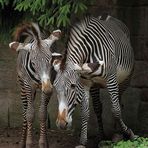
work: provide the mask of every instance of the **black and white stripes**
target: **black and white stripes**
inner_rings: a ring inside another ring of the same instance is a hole
[[[59,106],[59,111],[57,121],[58,128],[59,127],[65,128],[71,124],[72,119],[71,112],[75,107],[74,102],[81,102],[82,112],[82,128],[80,140],[80,145],[85,145],[87,140],[87,125],[89,114],[89,91],[91,87],[96,90],[100,87],[107,87],[112,105],[112,111],[117,123],[119,123],[121,127],[123,132],[131,138],[135,137],[131,130],[129,130],[122,120],[121,111],[119,103],[119,97],[120,91],[119,84],[123,83],[131,76],[134,64],[134,56],[130,41],[128,28],[120,21],[108,15],[105,20],[100,19],[100,17],[97,18],[93,17],[87,17],[79,23],[74,26],[71,31],[69,40],[66,51],[67,53],[64,59],[66,59],[65,62],[61,62],[61,68],[57,72],[57,76],[54,84],[58,94]],[[95,96],[93,92],[92,94],[95,112],[100,115],[102,111],[98,109],[101,105],[100,100],[96,101],[97,91]],[[101,117],[97,115],[98,121],[102,135],[103,135],[103,128],[102,124]]]
[[[22,136],[20,146],[22,148],[29,148],[33,147],[33,123],[35,111],[34,108],[34,103],[36,91],[38,88],[41,89],[41,95],[39,111],[40,131],[39,147],[42,148],[48,148],[47,133],[46,127],[47,111],[47,106],[52,92],[51,73],[51,66],[52,54],[50,50],[50,48],[54,41],[58,40],[61,33],[60,30],[57,30],[53,31],[49,37],[45,38],[42,33],[41,33],[38,25],[34,23],[27,23],[20,26],[16,29],[15,38],[15,42],[10,43],[9,45],[10,47],[18,52],[17,63],[17,73],[21,88],[21,97],[23,105],[23,116],[24,122],[23,120]],[[27,38],[22,42],[24,43],[19,43],[20,40],[23,35],[27,36]]]

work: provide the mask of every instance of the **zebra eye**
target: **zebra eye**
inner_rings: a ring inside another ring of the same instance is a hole
[[[35,67],[35,63],[33,62],[31,62],[33,67],[34,65]]]
[[[71,84],[71,88],[74,89],[75,89],[76,84],[75,86],[75,84]]]

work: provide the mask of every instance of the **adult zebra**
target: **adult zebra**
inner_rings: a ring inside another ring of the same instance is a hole
[[[34,118],[34,101],[37,88],[41,89],[41,96],[39,112],[40,128],[40,132],[39,147],[42,148],[48,148],[47,134],[46,130],[47,108],[48,103],[52,92],[51,71],[51,64],[52,54],[50,50],[50,48],[53,43],[54,42],[59,39],[61,33],[60,30],[56,30],[52,32],[52,33],[48,38],[44,39],[39,27],[36,23],[26,23],[21,25],[16,29],[15,34],[15,42],[10,43],[9,45],[11,49],[18,51],[17,64],[17,69],[18,79],[20,83],[21,89],[21,98],[23,105],[23,123],[22,132],[21,143],[20,141],[21,148],[32,148],[33,146],[33,139],[32,126]],[[20,43],[17,41],[20,41],[23,37],[27,38],[25,39],[24,43]]]
[[[108,17],[104,20],[99,19],[101,18],[87,17],[82,21],[74,26],[71,31],[67,49],[64,57],[62,62],[56,60],[52,63],[57,71],[57,75],[54,84],[58,94],[59,108],[57,122],[57,127],[65,129],[71,126],[72,118],[72,113],[74,110],[77,103],[81,101],[82,115],[82,123],[80,142],[80,147],[85,147],[87,140],[87,125],[89,114],[89,91],[92,86],[96,91],[98,86],[103,88],[107,88],[110,95],[110,99],[112,106],[112,111],[116,121],[122,129],[124,135],[133,140],[134,136],[132,130],[127,127],[122,120],[120,106],[119,101],[119,97],[125,89],[130,79],[133,70],[134,62],[134,56],[132,48],[130,43],[129,32],[126,26],[120,21],[110,16],[106,16]],[[97,100],[95,95],[100,93],[92,90],[92,95],[94,95],[94,109],[97,114],[100,106],[101,107],[99,99]],[[102,123],[100,115],[97,115],[98,119],[98,123]],[[100,127],[101,131],[104,127]]]

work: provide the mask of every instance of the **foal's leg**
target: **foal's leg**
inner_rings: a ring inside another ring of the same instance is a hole
[[[50,96],[45,94],[46,93],[42,92],[41,102],[39,111],[40,125],[40,132],[39,147],[42,148],[48,148],[48,144],[47,133],[47,122],[46,124],[47,118],[47,107],[49,102]]]
[[[34,103],[35,89],[32,88],[28,85],[26,85],[25,88],[27,99],[27,110],[26,114],[27,124],[27,135],[26,144],[26,148],[32,148],[33,146],[33,128],[34,112]]]
[[[20,144],[20,148],[25,148],[26,146],[26,140],[27,126],[26,114],[27,106],[27,99],[25,91],[22,85],[21,90],[21,97],[23,108],[23,121],[22,132]]]

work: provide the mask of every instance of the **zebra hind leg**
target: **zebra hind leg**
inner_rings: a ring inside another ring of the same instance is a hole
[[[129,86],[132,74],[132,73],[127,77],[128,78],[123,81],[125,82],[122,82],[119,86],[119,101],[121,108],[121,112],[124,108],[124,106],[125,105],[121,104],[121,97],[124,92],[128,87]],[[136,138],[138,136],[134,135],[134,134],[130,128],[129,130],[128,128],[127,133],[123,133],[123,137],[126,139],[131,139],[132,140]]]
[[[127,137],[127,138],[132,140],[135,139],[134,133],[133,133],[131,129],[128,128],[125,124],[122,119],[121,112],[121,110],[119,100],[119,92],[118,85],[116,79],[117,78],[111,77],[110,77],[107,82],[107,85],[108,91],[110,95],[111,99],[112,109],[113,115],[115,119],[115,123],[116,121],[118,125],[119,124],[122,130],[124,136]]]

